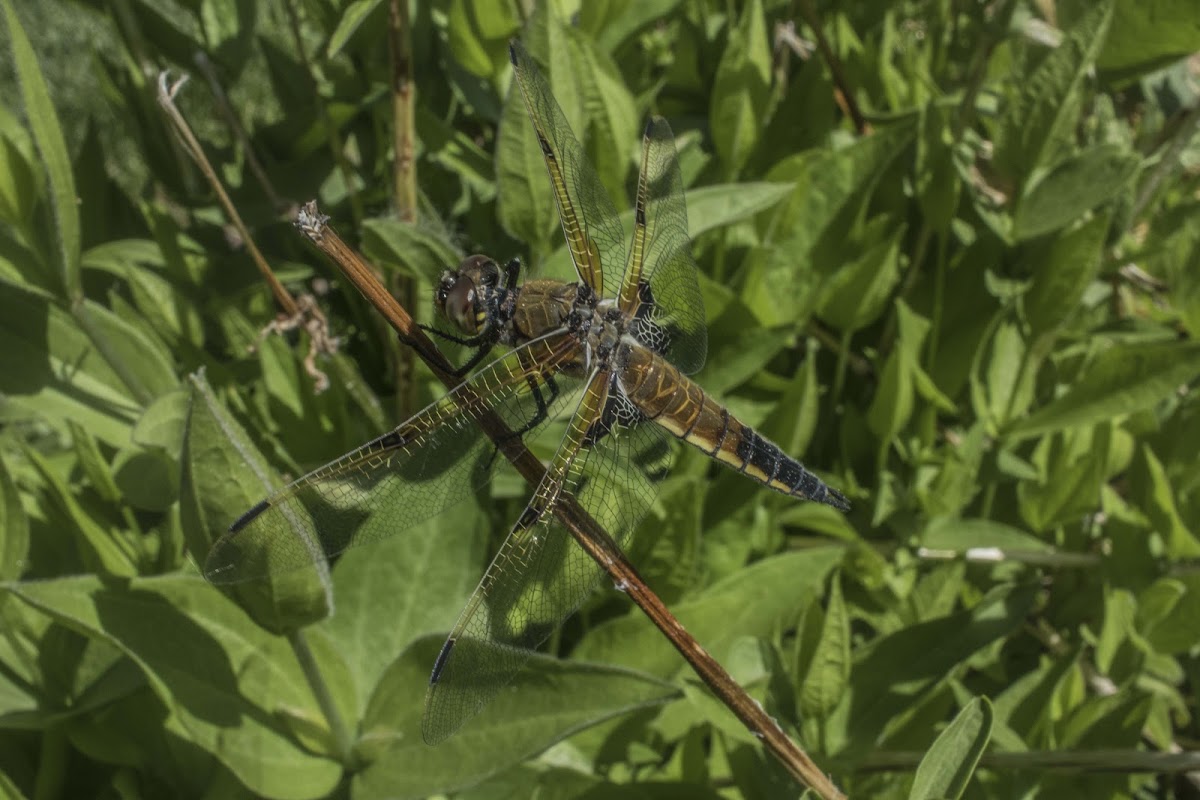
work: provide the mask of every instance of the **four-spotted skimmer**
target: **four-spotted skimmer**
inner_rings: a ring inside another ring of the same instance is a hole
[[[520,42],[509,48],[515,74],[542,151],[578,281],[519,280],[519,261],[503,267],[485,256],[472,256],[443,276],[436,290],[436,308],[461,334],[438,334],[476,349],[461,371],[465,376],[498,344],[513,348],[396,429],[281,489],[241,516],[209,553],[204,574],[215,583],[229,583],[303,566],[415,525],[462,499],[489,480],[498,461],[496,446],[475,423],[486,414],[501,420],[513,436],[532,437],[565,412],[570,413],[566,431],[537,488],[453,628],[432,670],[423,729],[427,742],[442,741],[486,704],[545,639],[599,584],[605,571],[572,542],[554,508],[568,495],[623,548],[649,508],[670,462],[669,437],[678,438],[773,490],[847,510],[847,499],[727,411],[686,375],[697,371],[706,359],[707,337],[702,301],[687,232],[685,203],[672,132],[665,120],[653,117],[645,130],[631,247],[627,247],[618,215],[544,80]]]

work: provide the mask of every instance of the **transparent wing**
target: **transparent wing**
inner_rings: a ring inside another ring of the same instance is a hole
[[[688,233],[686,207],[673,134],[665,119],[653,116],[646,126],[635,214],[635,224],[632,247],[621,285],[619,306],[637,320],[651,322],[640,329],[641,338],[687,375],[698,371],[704,364],[707,348],[707,331],[702,298]]]
[[[390,432],[293,482],[249,510],[215,543],[205,562],[204,575],[215,584],[228,584],[302,568],[354,546],[385,538],[427,519],[466,497],[490,479],[498,462],[504,460],[476,422],[490,411],[515,435],[533,434],[567,407],[582,382],[556,373],[560,365],[577,354],[576,339],[556,333],[537,339],[491,362],[467,381]]]
[[[601,296],[605,296],[603,272],[605,265],[615,269],[625,262],[625,236],[614,206],[569,125],[548,84],[521,43],[514,39],[510,44],[510,55],[517,81],[521,89],[531,121],[539,140],[554,192],[565,237],[580,279],[589,285]]]
[[[608,534],[615,546],[623,547],[652,504],[662,478],[668,473],[671,455],[668,437],[658,425],[637,422],[631,408],[608,405],[608,374],[602,371],[589,381],[563,441],[527,509],[508,536],[443,647],[431,677],[422,729],[425,740],[432,745],[447,738],[497,694],[523,665],[531,653],[571,614],[600,582],[605,571],[583,551],[554,512],[557,506],[571,496]],[[586,444],[601,418],[616,419],[598,442]]]

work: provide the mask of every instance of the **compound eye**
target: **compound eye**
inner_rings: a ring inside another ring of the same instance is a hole
[[[472,335],[477,333],[477,317],[475,309],[477,294],[474,283],[470,280],[465,278],[460,278],[455,284],[446,290],[444,300],[441,305],[444,313],[448,320],[465,332]]]

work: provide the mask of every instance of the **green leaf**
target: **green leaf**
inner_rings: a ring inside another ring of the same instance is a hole
[[[48,89],[29,40],[14,11],[10,0],[3,0],[7,28],[12,46],[13,60],[29,124],[49,185],[57,236],[56,240],[61,298],[70,302],[78,300],[82,294],[80,268],[81,235],[76,193],[69,153]]]
[[[321,624],[354,678],[354,686],[360,693],[358,709],[365,708],[368,694],[397,654],[422,635],[450,630],[481,577],[487,551],[489,527],[477,502],[463,502],[419,525],[410,527],[369,546],[349,549],[338,561],[333,573],[338,612]]]
[[[916,624],[876,639],[856,652],[849,690],[827,724],[828,746],[831,753],[842,753],[847,756],[867,750],[886,737],[890,726],[899,722],[901,713],[913,706],[923,694],[945,681],[974,653],[1005,638],[1023,625],[1035,596],[1035,586],[1015,587],[1000,584],[996,586],[972,608],[938,619]]]
[[[1028,186],[1017,204],[1013,222],[1012,236],[1017,242],[1050,233],[1066,226],[1087,212],[1125,193],[1141,162],[1141,158],[1118,145],[1110,144],[1090,148],[1057,164],[1039,179]]]
[[[202,561],[217,537],[224,533],[232,522],[276,488],[275,476],[240,425],[217,400],[202,373],[191,376],[191,399],[184,442],[181,483],[181,516],[188,549]],[[234,592],[257,623],[274,632],[287,632],[322,619],[331,613],[333,600],[327,564],[322,560],[308,569],[290,571],[264,579],[237,584]],[[273,551],[248,552],[241,554],[251,565],[249,572],[269,573]]]
[[[884,367],[880,382],[880,387],[866,415],[871,428],[883,442],[889,441],[906,426],[912,414],[915,391],[914,383],[922,346],[930,328],[929,321],[911,311],[904,301],[897,299],[896,305],[899,333],[896,346]]]
[[[1050,165],[1070,149],[1081,100],[1081,86],[1104,42],[1112,14],[1113,0],[1098,0],[1078,19],[1057,47],[1042,59],[1030,74],[1017,77],[1015,85],[1019,87],[1001,120],[1001,128],[997,138],[995,160],[1001,171],[1010,176],[1030,175],[1036,168]]]
[[[793,323],[804,318],[815,303],[813,287],[848,259],[845,252],[846,230],[852,227],[859,211],[869,200],[880,177],[895,158],[907,147],[915,132],[914,125],[898,124],[882,129],[841,149],[826,148],[801,152],[780,162],[767,176],[769,180],[793,182],[791,197],[772,214],[762,245],[746,269],[748,274],[742,298],[766,327]]]
[[[781,625],[793,622],[806,603],[812,601],[828,573],[842,560],[845,551],[840,547],[818,547],[801,552],[794,552],[767,558],[733,574],[679,605],[673,612],[690,633],[709,650],[718,650],[738,636],[767,637]],[[591,630],[572,654],[573,658],[600,663],[616,663],[656,675],[668,676],[684,668],[683,661],[658,630],[641,613],[603,623]]]
[[[757,146],[764,126],[771,79],[771,55],[761,0],[751,0],[742,10],[737,31],[726,38],[724,51],[714,79],[709,114],[709,122],[715,148],[724,165],[724,175],[737,176]]]
[[[451,0],[446,11],[447,18],[446,31],[449,47],[455,58],[469,73],[482,78],[491,78],[495,75],[497,65],[507,61],[507,41],[518,31],[519,21],[515,15],[515,9],[507,4],[490,2],[486,0]]]
[[[1042,257],[1034,264],[1034,278],[1028,291],[1023,297],[1025,316],[1035,334],[1051,333],[1066,322],[1072,314],[1077,313],[1085,291],[1095,279],[1102,263],[1104,245],[1111,215],[1104,213],[1097,215],[1078,227],[1055,237]]]
[[[816,312],[822,320],[840,332],[849,333],[865,327],[874,321],[883,313],[900,278],[900,245],[906,229],[901,225],[888,232],[880,231],[861,244],[862,249],[857,258],[842,266],[824,285]]]
[[[832,712],[846,690],[851,670],[850,639],[850,618],[842,595],[840,575],[836,572],[833,577],[822,626],[815,652],[799,687],[799,707],[801,716],[824,719]]]
[[[141,330],[107,309],[89,300],[84,300],[74,308],[74,318],[102,358],[120,378],[130,394],[143,405],[148,405],[156,398],[176,388],[178,384],[172,359],[159,342],[143,334]]]
[[[1195,4],[1190,0],[1116,0],[1112,25],[1097,60],[1097,68],[1108,73],[1115,73],[1123,81],[1131,80],[1200,50],[1200,20],[1197,16]]]
[[[1086,368],[1078,380],[1069,386],[1065,393],[1030,414],[1011,423],[1003,433],[1009,438],[1020,439],[1077,426],[1091,425],[1149,408],[1200,375],[1200,344],[1192,342],[1116,343],[1103,350]]]
[[[994,549],[1013,552],[1049,552],[1055,550],[1052,546],[1034,536],[1019,529],[995,520],[978,518],[974,519],[958,519],[941,517],[933,519],[920,534],[921,545],[930,549],[960,552],[972,549]]]
[[[4,459],[0,457],[0,582],[17,580],[25,570],[29,547],[29,521],[21,504],[21,500]]]
[[[356,797],[420,798],[464,789],[513,766],[579,730],[629,712],[659,704],[679,693],[677,688],[654,678],[618,667],[566,662],[534,654],[505,690],[451,738],[433,748],[421,741],[420,724],[429,673],[443,638],[433,636],[418,641],[395,660],[380,681],[363,721],[358,754],[370,765],[354,777],[353,792]]]
[[[383,0],[353,0],[342,10],[336,26],[325,47],[325,57],[331,59],[340,54],[364,23],[368,21],[373,13],[384,5]]]
[[[461,258],[454,245],[438,232],[425,227],[390,219],[366,220],[363,227],[363,252],[374,260],[397,264],[409,275],[432,282],[436,280],[442,271],[456,266]]]
[[[0,105],[0,218],[17,227],[24,228],[29,224],[41,190],[35,173],[34,145],[26,130],[22,127],[15,114],[6,107]]]
[[[641,30],[670,17],[681,4],[681,0],[598,0],[580,4],[579,19],[580,29],[595,37],[596,44],[605,52],[613,53]]]
[[[105,527],[93,518],[59,476],[46,458],[28,446],[23,454],[31,463],[42,481],[53,507],[73,525],[73,537],[82,559],[89,570],[106,577],[129,577],[138,574],[137,556],[115,530]]]
[[[253,792],[270,797],[305,799],[319,797],[336,786],[342,771],[334,761],[311,754],[298,747],[272,716],[286,709],[313,709],[312,693],[283,639],[267,634],[213,588],[195,577],[174,576],[133,580],[126,584],[106,585],[93,576],[7,585],[1,589],[81,634],[114,644],[140,667],[158,698],[173,712],[165,723],[166,732],[211,752]]]
[[[1200,543],[1194,531],[1190,530],[1178,506],[1182,500],[1183,494],[1174,490],[1167,475],[1166,468],[1148,444],[1144,444],[1139,451],[1139,469],[1135,474],[1136,495],[1142,498],[1140,505],[1158,533],[1165,541],[1167,555],[1173,559],[1191,559],[1200,557]]]
[[[640,135],[639,111],[618,67],[607,54],[597,48],[590,39],[575,36],[576,72],[584,78],[586,107],[589,111],[590,131],[587,150],[601,182],[611,195],[619,198],[626,188],[626,178],[630,171],[632,153],[640,151]]]
[[[990,738],[993,721],[991,704],[986,697],[977,697],[961,709],[950,724],[938,737],[918,765],[909,794],[910,800],[955,800],[962,796],[981,757],[986,749]]]

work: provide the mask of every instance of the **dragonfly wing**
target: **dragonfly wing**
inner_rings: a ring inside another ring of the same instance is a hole
[[[605,297],[603,271],[605,265],[619,265],[625,262],[625,235],[614,205],[569,125],[547,82],[522,44],[516,40],[510,42],[510,58],[549,173],[565,237],[580,279]]]
[[[578,355],[575,337],[557,333],[535,340],[491,362],[469,380],[388,433],[293,482],[249,510],[212,546],[203,573],[214,584],[228,584],[305,567],[322,557],[331,558],[349,547],[385,538],[418,523],[464,499],[490,479],[498,462],[504,460],[477,423],[491,412],[515,435],[532,435],[568,406],[582,381],[557,373],[560,365]]]
[[[607,372],[599,372],[589,380],[563,441],[524,514],[511,531],[446,641],[431,676],[423,722],[423,737],[431,744],[444,740],[481,709],[510,681],[532,653],[586,598],[601,581],[605,572],[575,541],[555,512],[561,502],[581,508],[608,533],[606,548],[623,547],[652,504],[671,463],[668,437],[658,425],[637,422],[637,416],[619,395],[610,401]],[[598,425],[605,430],[597,437]]]
[[[637,320],[649,321],[640,332],[643,339],[686,374],[692,374],[703,366],[707,349],[707,329],[702,299],[687,226],[687,213],[673,133],[662,117],[652,117],[646,127],[636,204],[633,242],[620,290],[619,306]]]

